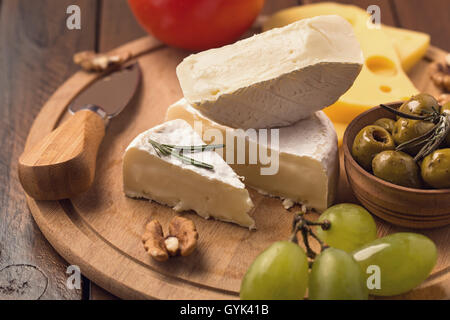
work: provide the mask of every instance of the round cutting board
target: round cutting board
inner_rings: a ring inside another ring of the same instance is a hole
[[[122,158],[125,148],[137,134],[163,121],[167,107],[182,96],[175,73],[176,66],[188,53],[164,46],[148,36],[119,48],[114,52],[130,52],[139,62],[143,71],[142,86],[134,101],[117,117],[110,122],[98,156],[95,182],[89,191],[72,199],[61,201],[36,201],[28,197],[28,203],[35,220],[44,234],[57,251],[71,264],[78,265],[84,275],[108,291],[122,298],[191,299],[238,299],[241,280],[246,270],[257,255],[275,241],[289,238],[293,213],[284,209],[280,199],[268,197],[249,190],[256,209],[253,214],[258,229],[253,231],[228,223],[204,219],[191,212],[182,213],[195,222],[199,233],[198,249],[189,257],[171,259],[163,263],[152,260],[144,250],[141,239],[146,223],[153,219],[158,219],[166,230],[169,222],[177,213],[168,207],[144,200],[136,200],[125,197],[122,190]],[[77,94],[101,76],[80,71],[62,85],[48,101],[36,119],[27,139],[26,149],[33,145],[67,118],[67,106]],[[439,255],[437,264],[427,282],[400,298],[428,299],[450,298],[450,284],[449,227],[420,231],[433,239],[438,247]],[[442,57],[445,52],[432,47],[427,56],[409,74],[419,89],[433,93],[437,93],[426,72],[429,62],[437,57]],[[341,177],[337,202],[357,202],[347,184],[345,173],[341,167]],[[380,236],[404,230],[376,218]]]

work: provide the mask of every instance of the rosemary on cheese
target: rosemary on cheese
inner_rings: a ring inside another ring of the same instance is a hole
[[[194,165],[194,166],[210,170],[214,170],[213,166],[207,163],[199,161],[189,157],[185,156],[184,153],[197,153],[226,147],[224,144],[217,144],[194,146],[178,146],[166,144],[162,144],[155,141],[149,138],[150,143],[159,157],[167,156],[171,155],[179,159],[184,163]]]

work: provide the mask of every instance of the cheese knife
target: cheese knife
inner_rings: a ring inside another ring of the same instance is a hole
[[[98,80],[78,95],[69,105],[70,118],[42,139],[39,143],[25,151],[19,159],[18,170],[20,182],[28,195],[37,200],[58,200],[70,198],[86,191],[91,185],[94,180],[97,154],[99,147],[104,136],[106,127],[110,119],[116,116],[127,106],[134,96],[138,89],[141,81],[141,71],[138,63],[134,63],[111,73]]]

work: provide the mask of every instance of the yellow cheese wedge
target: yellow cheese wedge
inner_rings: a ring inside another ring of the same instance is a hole
[[[361,113],[379,104],[406,99],[418,92],[403,70],[401,63],[389,37],[382,29],[372,28],[367,27],[367,15],[361,13],[352,6],[343,6],[331,3],[291,8],[280,12],[266,22],[265,30],[276,25],[279,16],[283,14],[283,23],[322,14],[336,13],[342,16],[352,24],[356,35],[361,45],[365,61],[362,71],[351,88],[334,104],[324,110],[333,122],[337,130],[340,144],[343,136],[343,129],[352,119]],[[315,10],[316,6],[321,10]]]
[[[430,35],[420,32],[392,27],[383,25],[382,29],[390,39],[393,44],[399,58],[401,62],[403,70],[407,72],[418,62],[419,62],[426,53],[430,43]]]

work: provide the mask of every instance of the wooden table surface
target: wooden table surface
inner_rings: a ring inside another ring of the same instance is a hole
[[[0,300],[12,297],[35,300],[38,291],[44,289],[41,299],[109,299],[114,298],[87,279],[82,279],[81,289],[69,289],[66,285],[68,264],[55,252],[43,236],[34,222],[26,204],[24,195],[17,177],[17,160],[22,151],[29,130],[42,105],[63,82],[78,69],[72,62],[72,54],[84,50],[106,51],[145,35],[133,18],[125,0],[0,0],[0,124],[0,239]],[[430,33],[432,44],[450,52],[450,22],[448,15],[450,4],[448,0],[345,0],[336,2],[358,5],[363,8],[375,3],[381,7],[382,23]],[[81,7],[81,30],[70,30],[66,29],[67,7],[73,3]],[[319,2],[312,0],[266,0],[265,13],[271,13],[282,8],[302,3]]]

